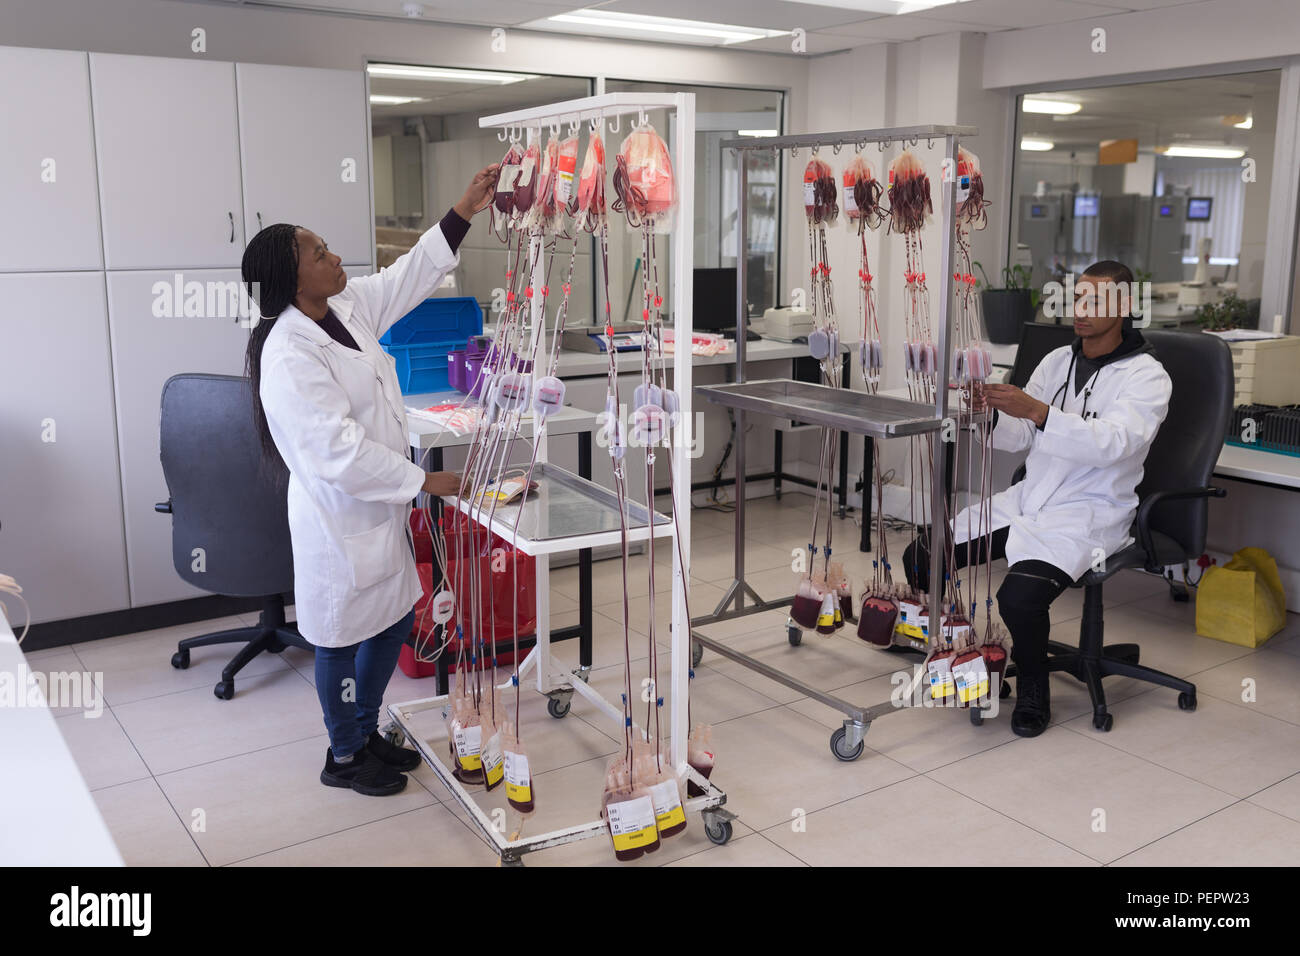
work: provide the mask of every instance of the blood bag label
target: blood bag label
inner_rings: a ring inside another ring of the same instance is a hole
[[[535,156],[525,156],[521,166],[521,173],[519,181],[516,184],[516,188],[523,186],[527,186],[531,181],[536,162]]]
[[[506,782],[506,794],[509,799],[519,803],[528,803],[531,799],[531,780],[528,759],[525,754],[506,751],[504,757],[504,774]]]
[[[654,811],[658,828],[663,831],[685,822],[685,813],[681,803],[679,789],[675,780],[670,779],[650,787],[654,807]]]
[[[572,193],[576,163],[576,153],[560,152],[557,168],[557,180],[555,190],[557,200],[559,204],[566,205]]]
[[[815,203],[815,192],[814,183],[810,182],[803,183],[804,197],[804,203],[806,207],[812,207]]]
[[[493,786],[501,780],[503,773],[503,757],[500,732],[492,735],[482,749],[481,762],[484,771],[486,783],[489,787]]]
[[[958,177],[957,182],[956,198],[958,202],[963,202],[970,197],[970,177],[967,173]]]
[[[520,173],[522,167],[517,164],[510,164],[501,167],[498,177],[498,182],[503,184],[503,191],[509,192],[513,190],[514,186],[514,177]]]
[[[844,191],[844,207],[846,212],[851,213],[856,212],[858,208],[853,190],[853,185],[847,185]]]
[[[642,847],[654,842],[658,837],[654,804],[651,797],[645,796],[606,805],[606,812],[615,850],[620,851]]]
[[[456,749],[457,757],[462,769],[468,771],[481,769],[482,763],[480,755],[482,743],[482,727],[477,725],[466,727],[462,727],[458,721],[453,721],[452,726],[454,744]]]
[[[953,694],[955,690],[950,658],[945,657],[932,659],[927,667],[927,672],[932,700],[941,700]]]
[[[989,691],[989,674],[982,655],[958,664],[952,668],[957,696],[960,702],[968,703],[985,697]]]

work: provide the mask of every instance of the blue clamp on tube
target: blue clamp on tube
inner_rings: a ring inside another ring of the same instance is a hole
[[[630,728],[632,725],[632,721],[631,717],[625,717],[625,727]]]
[[[664,706],[664,698],[662,697],[658,697],[656,703],[658,708]]]
[[[688,670],[688,679],[694,679],[695,675],[693,668]]]

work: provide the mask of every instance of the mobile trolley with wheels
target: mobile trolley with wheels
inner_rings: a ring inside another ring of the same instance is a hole
[[[952,273],[955,213],[955,175],[946,177],[941,186],[942,232],[940,263],[941,289],[938,298],[936,396],[933,404],[785,379],[745,382],[745,347],[747,268],[747,151],[809,148],[878,145],[881,152],[893,143],[916,146],[920,140],[944,142],[944,160],[955,173],[959,139],[977,134],[975,126],[930,126],[732,139],[719,144],[738,153],[738,214],[736,383],[696,388],[708,400],[735,410],[737,434],[744,434],[746,412],[820,425],[875,440],[915,436],[938,431],[949,413],[947,398],[951,356],[954,282]],[[692,620],[692,663],[698,666],[705,648],[845,714],[844,724],[831,735],[830,746],[835,758],[853,761],[863,752],[865,736],[873,720],[904,708],[892,700],[863,708],[820,690],[695,630],[713,623],[790,606],[794,597],[771,601],[763,600],[745,579],[745,450],[743,441],[736,444],[734,578],[712,614]],[[947,516],[943,494],[931,493],[931,528],[944,527]],[[944,454],[933,455],[931,492],[945,488]],[[931,588],[929,621],[941,621],[942,588]],[[943,581],[943,553],[939,548],[931,557],[931,581]],[[786,638],[793,647],[802,644],[802,631],[787,618]],[[917,669],[902,698],[910,701],[924,673]],[[972,723],[981,723],[986,709],[974,702],[969,706]],[[957,427],[965,428],[979,420],[981,416],[962,415]],[[1005,683],[998,690],[1005,697]]]
[[[535,645],[518,665],[519,680],[535,671],[535,690],[548,698],[548,711],[554,719],[567,716],[575,693],[591,703],[624,731],[624,710],[587,685],[587,667],[566,673],[551,659],[549,555],[620,544],[619,502],[613,492],[548,463],[544,431],[533,476],[539,488],[521,501],[496,507],[494,514],[473,513],[473,519],[536,560],[537,627]],[[686,584],[689,580],[691,458],[686,454],[672,456],[675,519],[628,502],[628,542],[643,541],[650,536],[681,540],[673,549],[672,634],[670,657],[671,695],[669,702],[670,755],[679,777],[693,782],[705,795],[685,800],[685,810],[701,812],[707,838],[719,846],[731,839],[733,814],[724,809],[726,794],[687,765],[690,628],[686,610]],[[693,223],[695,98],[687,93],[612,93],[481,118],[480,128],[525,128],[530,144],[539,138],[543,129],[640,114],[648,110],[668,110],[673,114],[671,143],[679,194],[678,223]],[[415,725],[418,714],[445,707],[447,694],[389,706],[390,723],[384,731],[392,740],[409,742],[464,809],[485,840],[497,850],[503,864],[520,865],[524,854],[609,833],[603,820],[596,820],[525,838],[509,839],[487,814]],[[690,448],[693,423],[691,395],[692,356],[690,349],[677,349],[672,360],[679,397],[681,441]],[[691,340],[690,284],[678,281],[671,286],[673,324],[677,342]],[[671,242],[672,274],[689,277],[693,268],[693,242]],[[542,302],[535,296],[530,307],[533,335],[546,335]],[[536,262],[533,286],[544,284],[542,257],[530,251],[529,262]],[[499,685],[501,692],[513,687],[513,678]],[[470,503],[461,501],[462,512],[470,514]]]

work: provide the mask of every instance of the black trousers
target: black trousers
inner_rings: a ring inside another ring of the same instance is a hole
[[[1047,675],[1047,645],[1050,629],[1049,609],[1052,602],[1074,582],[1067,572],[1047,562],[1036,560],[1025,560],[1012,564],[996,595],[999,611],[1014,643],[1012,657],[1019,673],[1032,678]],[[991,534],[991,549],[983,537],[972,547],[968,541],[955,545],[955,570],[1003,558],[1009,529],[1004,527]],[[928,591],[930,574],[929,529],[925,528],[905,550],[903,558],[906,577],[910,586]]]

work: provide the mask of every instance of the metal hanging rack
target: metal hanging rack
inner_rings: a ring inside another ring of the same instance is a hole
[[[531,670],[536,672],[536,692],[549,697],[548,712],[557,719],[567,715],[575,692],[624,729],[624,710],[588,685],[584,667],[567,673],[551,659],[549,608],[549,556],[618,542],[618,504],[611,491],[548,463],[545,435],[538,442],[536,471],[538,493],[496,510],[489,529],[536,559],[537,642],[517,668],[521,679]],[[685,453],[673,455],[674,507],[677,520],[634,505],[630,508],[629,540],[681,535],[681,548],[673,548],[672,626],[669,715],[671,758],[679,776],[691,780],[705,795],[686,799],[685,809],[702,813],[708,840],[721,845],[731,839],[733,814],[724,809],[725,793],[690,767],[686,760],[690,666],[690,633],[685,589],[689,580],[691,457]],[[594,129],[608,119],[634,114],[645,123],[647,109],[673,112],[673,158],[679,190],[677,217],[679,229],[689,230],[693,219],[695,116],[695,96],[688,93],[611,93],[479,118],[479,127],[503,129],[508,139],[525,135],[531,143],[543,130],[590,123]],[[520,864],[523,854],[608,833],[605,821],[596,820],[522,839],[508,839],[415,727],[414,716],[446,705],[447,695],[390,705],[395,737],[409,740],[506,864]],[[692,317],[689,278],[693,268],[693,246],[687,231],[672,247],[672,316],[677,343],[691,342]],[[679,436],[683,448],[692,447],[691,349],[677,348],[673,358],[674,386],[680,401]],[[531,299],[530,323],[533,337],[545,335],[545,312],[539,296]],[[544,284],[544,267],[536,247],[544,240],[534,235],[530,252],[534,287]],[[462,501],[462,510],[487,526],[489,519]],[[519,508],[523,510],[517,538],[513,532]],[[499,690],[515,686],[507,679]]]
[[[976,126],[927,125],[923,126],[727,139],[720,146],[738,155],[736,382],[696,389],[707,400],[734,409],[737,434],[744,436],[746,412],[802,421],[865,436],[869,440],[911,436],[938,431],[949,414],[948,390],[951,355],[954,285],[952,272],[956,199],[956,168],[959,140],[977,135]],[[942,231],[939,275],[943,278],[938,301],[936,391],[934,405],[784,379],[745,381],[747,257],[747,152],[789,150],[794,158],[800,149],[852,146],[861,151],[874,142],[882,152],[894,145],[917,146],[924,141],[931,149],[941,141],[950,176],[940,178]],[[692,663],[698,664],[705,648],[845,714],[844,724],[831,735],[831,751],[841,760],[852,761],[862,754],[864,737],[874,719],[901,709],[893,700],[863,708],[805,683],[761,661],[693,630]],[[794,597],[765,601],[745,579],[745,442],[736,442],[734,578],[712,614],[691,621],[695,629],[720,621],[789,606]],[[946,518],[944,454],[933,455],[931,482],[931,528],[944,528]],[[944,550],[938,547],[931,557],[930,622],[941,621]],[[918,670],[901,698],[910,701],[923,674]],[[801,643],[801,634],[792,626],[788,635],[791,644]],[[972,704],[971,719],[978,723],[983,710]]]

